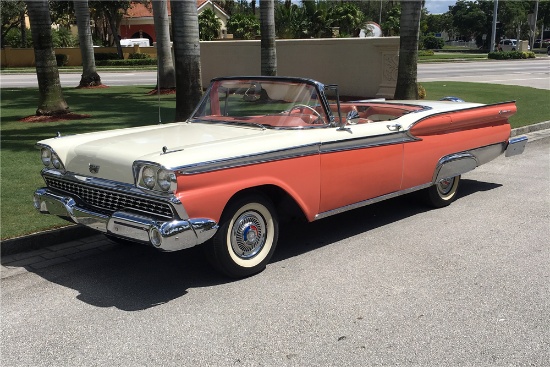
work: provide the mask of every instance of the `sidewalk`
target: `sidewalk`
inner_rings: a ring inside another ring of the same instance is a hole
[[[111,249],[117,245],[98,232],[83,226],[71,225],[66,227],[2,241],[0,244],[1,256],[0,274],[2,279],[19,273],[29,271],[26,269],[38,269],[99,253]],[[511,136],[526,135],[530,142],[545,138],[550,137],[550,121],[540,123],[512,130]]]

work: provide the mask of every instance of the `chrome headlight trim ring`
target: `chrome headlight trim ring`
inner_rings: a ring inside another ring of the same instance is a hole
[[[37,144],[37,146],[40,150],[41,159],[42,163],[45,167],[45,168],[57,170],[61,172],[65,172],[65,168],[63,163],[59,157],[59,156],[50,146],[41,144]]]
[[[177,188],[177,180],[175,171],[171,170],[152,162],[136,161],[133,165],[134,177],[137,187],[143,190],[149,191],[153,191],[164,194],[173,194]]]

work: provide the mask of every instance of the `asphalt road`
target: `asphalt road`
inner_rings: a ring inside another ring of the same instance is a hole
[[[542,57],[534,60],[500,61],[431,63],[418,64],[418,78],[419,82],[436,81],[464,81],[529,86],[537,88],[550,90],[550,58]],[[156,71],[136,72],[112,72],[102,71],[100,75],[104,84],[112,86],[133,85],[156,85]],[[37,80],[35,74],[1,74],[0,79],[0,88],[6,88],[37,87]],[[63,87],[72,87],[77,86],[80,80],[80,72],[73,73],[60,73],[60,80]]]
[[[458,200],[447,208],[428,210],[411,197],[398,198],[315,222],[285,226],[273,261],[262,274],[239,281],[229,281],[214,274],[197,249],[161,254],[149,248],[112,246],[97,254],[41,269],[31,269],[2,279],[1,366],[374,366],[383,365],[420,366],[548,366],[550,359],[550,277],[548,235],[550,224],[550,137],[529,143],[524,154],[510,158],[501,157],[464,176]]]
[[[453,81],[517,85],[542,89],[550,90],[550,57],[542,57],[532,60],[518,60],[496,61],[470,62],[428,63],[423,63],[418,65],[418,78],[419,82],[441,81]]]

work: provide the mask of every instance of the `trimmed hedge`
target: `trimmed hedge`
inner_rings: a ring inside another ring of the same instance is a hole
[[[129,53],[128,59],[149,59],[150,57],[150,55],[143,53],[131,53],[130,55]]]
[[[149,65],[156,65],[157,63],[157,59],[149,58],[145,59],[139,59],[117,60],[106,60],[96,61],[96,65],[99,66],[126,66]]]
[[[505,52],[499,51],[501,52],[491,52],[488,54],[488,58],[491,59],[499,60],[518,59],[523,59],[534,58],[536,57],[534,52],[528,51],[511,51]]]

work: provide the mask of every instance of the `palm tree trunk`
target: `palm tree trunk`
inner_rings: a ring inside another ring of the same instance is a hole
[[[189,118],[195,107],[198,103],[202,95],[199,32],[197,9],[195,1],[171,1],[174,48],[176,75],[176,121],[183,121]]]
[[[27,0],[26,3],[30,22],[34,48],[35,60],[39,91],[39,102],[36,115],[53,115],[64,114],[70,112],[67,104],[63,96],[53,47],[50,16],[48,2],[47,0]]]
[[[418,51],[419,37],[420,19],[422,7],[422,2],[415,0],[401,0],[401,7],[400,30],[400,41],[399,58],[397,82],[394,99],[406,99],[413,100],[418,99],[417,74]]]
[[[96,70],[95,61],[92,38],[90,26],[90,11],[88,5],[88,0],[75,0],[73,1],[77,23],[79,41],[79,45],[82,57],[83,71],[79,85],[79,87],[83,87],[98,86],[102,84],[101,79]]]
[[[269,76],[273,76],[277,75],[277,61],[276,52],[275,31],[274,8],[274,0],[260,0],[260,14],[261,46],[261,75]]]
[[[172,89],[176,87],[175,76],[175,72],[170,43],[169,20],[167,6],[167,0],[154,0],[152,2],[156,40],[158,67],[158,74],[157,89]]]

